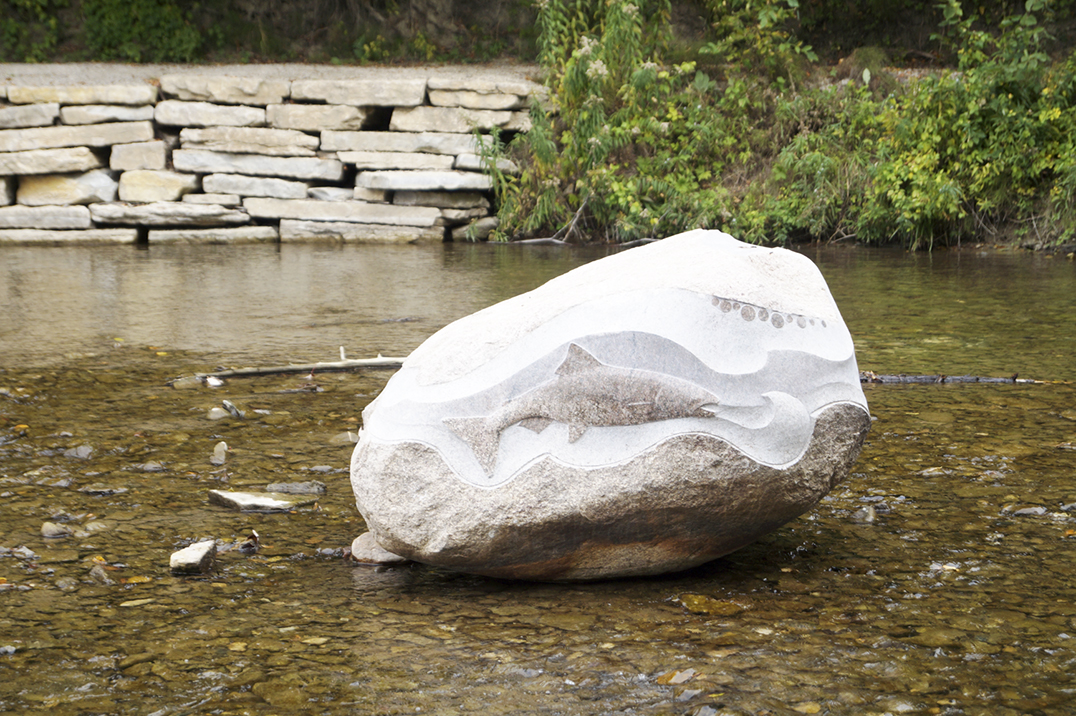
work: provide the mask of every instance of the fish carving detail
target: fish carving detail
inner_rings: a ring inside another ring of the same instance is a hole
[[[555,372],[556,376],[509,401],[487,416],[443,418],[443,423],[470,447],[488,476],[495,468],[501,432],[516,424],[539,434],[554,422],[567,424],[570,444],[576,442],[592,427],[627,426],[680,418],[710,418],[718,404],[717,396],[690,381],[650,370],[623,368],[604,364],[580,346],[572,342],[565,359]]]

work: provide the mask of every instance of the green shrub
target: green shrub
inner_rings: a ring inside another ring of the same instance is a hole
[[[191,19],[198,7],[197,3],[189,10],[183,10],[170,0],[83,0],[85,42],[94,59],[139,62],[190,62],[198,58],[203,42],[202,34]]]
[[[58,10],[67,5],[66,0],[0,0],[0,60],[12,62],[40,62],[48,60],[59,42],[60,30],[57,14]]]

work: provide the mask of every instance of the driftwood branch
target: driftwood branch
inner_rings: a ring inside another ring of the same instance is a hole
[[[1007,377],[988,377],[967,375],[955,376],[941,374],[935,375],[885,375],[877,374],[871,371],[860,372],[860,383],[905,384],[975,383],[1002,384],[1041,384],[1045,381],[1023,378],[1019,378],[1017,373]]]
[[[168,382],[173,385],[181,381],[190,382],[196,381],[204,383],[211,378],[218,379],[233,377],[247,377],[280,374],[335,372],[366,369],[399,368],[405,359],[401,357],[384,357],[379,354],[376,358],[366,359],[343,359],[336,361],[261,367],[254,367],[224,370],[204,373],[197,373],[187,378],[178,378]]]

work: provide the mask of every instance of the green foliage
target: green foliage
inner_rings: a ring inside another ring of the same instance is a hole
[[[60,30],[57,13],[60,8],[67,5],[66,0],[0,0],[0,60],[16,62],[39,62],[46,61],[57,46],[60,36]]]
[[[189,10],[184,10],[170,0],[83,0],[82,5],[85,18],[84,29],[86,44],[96,59],[138,62],[165,62],[169,61],[190,62],[197,58],[203,42],[202,34],[192,21],[192,15],[198,8],[196,4]]]

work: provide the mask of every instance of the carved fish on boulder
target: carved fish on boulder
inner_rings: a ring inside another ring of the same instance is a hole
[[[363,414],[363,427],[352,458],[351,477],[357,505],[377,543],[390,552],[420,562],[503,578],[573,580],[654,574],[689,568],[739,548],[810,509],[851,470],[870,424],[851,337],[817,267],[807,258],[791,251],[747,245],[719,232],[695,231],[616,254],[582,266],[531,291],[456,321],[437,332],[414,351]]]
[[[442,421],[472,448],[487,473],[493,472],[501,431],[516,424],[540,434],[553,422],[566,423],[569,431],[568,442],[575,443],[592,426],[626,426],[687,417],[711,418],[714,411],[705,406],[717,407],[719,401],[717,396],[685,380],[647,370],[620,368],[604,364],[574,342],[568,349],[568,355],[556,371],[556,377],[507,402],[492,414],[484,417],[447,417]]]

